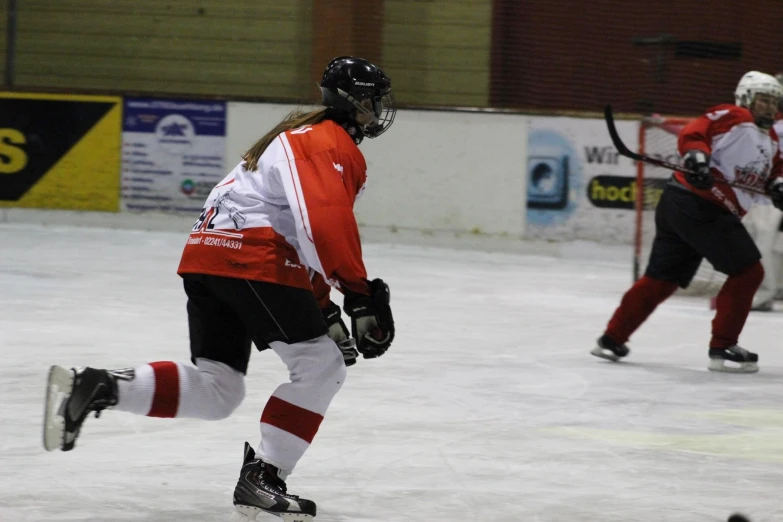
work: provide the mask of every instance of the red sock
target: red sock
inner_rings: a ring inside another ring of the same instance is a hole
[[[677,288],[677,284],[643,276],[625,293],[619,306],[610,320],[605,333],[609,338],[620,344],[626,343],[635,330],[645,321],[658,305],[672,295]]]
[[[725,348],[737,344],[739,335],[743,328],[752,305],[752,300],[764,277],[764,270],[760,262],[756,263],[739,273],[729,277],[724,283],[716,299],[716,313],[712,323],[712,338],[710,342],[710,348]]]

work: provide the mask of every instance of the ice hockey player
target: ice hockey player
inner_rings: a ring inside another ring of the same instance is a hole
[[[364,59],[345,56],[330,61],[321,80],[322,107],[311,112],[293,112],[252,146],[242,161],[213,189],[186,242],[178,272],[183,278],[187,304],[192,366],[170,361],[154,362],[126,370],[52,367],[49,374],[43,440],[46,450],[72,450],[88,414],[109,409],[156,417],[220,420],[230,415],[244,398],[244,381],[253,342],[258,350],[272,349],[287,366],[291,381],[280,385],[268,400],[260,417],[261,443],[255,450],[246,442],[242,469],[234,493],[234,519],[255,520],[256,514],[266,511],[289,522],[311,520],[316,514],[315,502],[288,493],[285,481],[311,443],[335,394],[339,391],[358,352],[368,359],[384,355],[395,336],[388,286],[381,279],[367,280],[353,204],[366,186],[366,161],[357,146],[363,139],[379,137],[392,124],[395,113],[390,79],[376,66]],[[330,285],[344,293],[343,309],[351,319],[352,343],[338,306],[329,300]]]
[[[761,260],[765,273],[764,279],[754,297],[751,311],[772,311],[775,300],[783,287],[783,265],[781,258],[781,253],[776,248],[783,226],[783,215],[775,209],[767,205],[759,205],[752,208],[742,221],[748,227],[762,254]],[[773,127],[779,138],[783,135],[783,97],[778,107],[778,115]],[[783,73],[777,73],[776,78],[779,82],[783,82]]]
[[[775,249],[780,236],[781,220],[783,216],[779,210],[770,205],[754,205],[744,217],[742,221],[752,236],[761,254],[761,262],[764,269],[764,277],[753,298],[751,311],[762,312],[774,311],[774,303],[782,286],[781,281],[781,253]]]
[[[753,204],[772,204],[779,209],[783,207],[783,184],[780,179],[783,167],[777,136],[772,128],[783,88],[773,76],[752,70],[743,76],[736,87],[734,105],[727,104],[715,106],[683,128],[678,137],[678,149],[683,158],[683,171],[676,171],[666,186],[655,212],[656,233],[645,274],[624,295],[592,353],[596,356],[616,361],[628,355],[627,341],[656,308],[680,287],[688,286],[704,258],[727,277],[716,299],[716,308],[708,350],[709,370],[752,373],[758,371],[758,355],[738,346],[738,340],[750,310],[753,298],[764,276],[759,250],[740,219]],[[768,197],[750,190],[768,191]]]

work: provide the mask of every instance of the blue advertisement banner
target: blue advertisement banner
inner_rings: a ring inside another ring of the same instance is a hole
[[[198,213],[212,187],[226,175],[224,161],[226,142],[226,103],[221,101],[198,101],[143,98],[124,98],[122,145],[122,206],[124,210]]]
[[[528,157],[524,172],[527,189],[526,236],[548,240],[568,240],[581,239],[599,241],[627,243],[632,241],[635,221],[634,214],[636,164],[631,160],[620,156],[613,146],[603,120],[565,117],[532,117],[530,121],[527,146]],[[619,134],[628,144],[638,143],[638,121],[617,121]]]

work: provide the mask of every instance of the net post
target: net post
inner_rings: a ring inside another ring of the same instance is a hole
[[[634,239],[633,262],[633,282],[637,281],[641,275],[641,256],[643,237],[643,220],[644,200],[645,196],[644,189],[644,167],[642,162],[636,161],[636,181],[635,216]],[[639,125],[639,138],[638,143],[639,145],[638,154],[645,154],[645,142],[646,126],[643,119]]]

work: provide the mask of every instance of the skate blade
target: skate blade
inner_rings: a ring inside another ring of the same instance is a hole
[[[610,350],[601,348],[602,347],[598,346],[593,349],[590,353],[595,356],[601,358],[615,362],[619,361],[621,358],[619,357]]]
[[[65,419],[58,413],[62,401],[68,398],[72,392],[74,383],[74,375],[71,370],[58,366],[51,366],[47,381],[45,405],[43,433],[43,440],[44,448],[48,451],[53,451],[62,448],[65,432]]]
[[[750,311],[765,312],[770,312],[774,311],[774,301],[770,300],[771,301],[766,301],[752,306]]]
[[[240,511],[240,507],[236,507],[232,514],[230,518],[230,522],[246,522],[255,521],[255,514],[249,516],[244,513],[244,510]]]
[[[752,362],[734,363],[731,361],[727,361],[723,359],[711,359],[708,368],[710,371],[727,373],[755,373],[759,371],[757,363]],[[736,364],[739,366],[734,366],[730,364]]]
[[[259,508],[248,506],[236,505],[230,520],[232,522],[251,522],[256,521],[261,522],[268,521],[271,515],[277,516],[285,522],[313,522],[315,517],[308,514],[285,513],[279,514],[268,512]],[[263,514],[267,516],[258,517]]]
[[[280,517],[284,522],[310,522],[314,521],[314,517],[310,515],[306,514],[299,514],[287,513],[285,514],[281,514]]]

